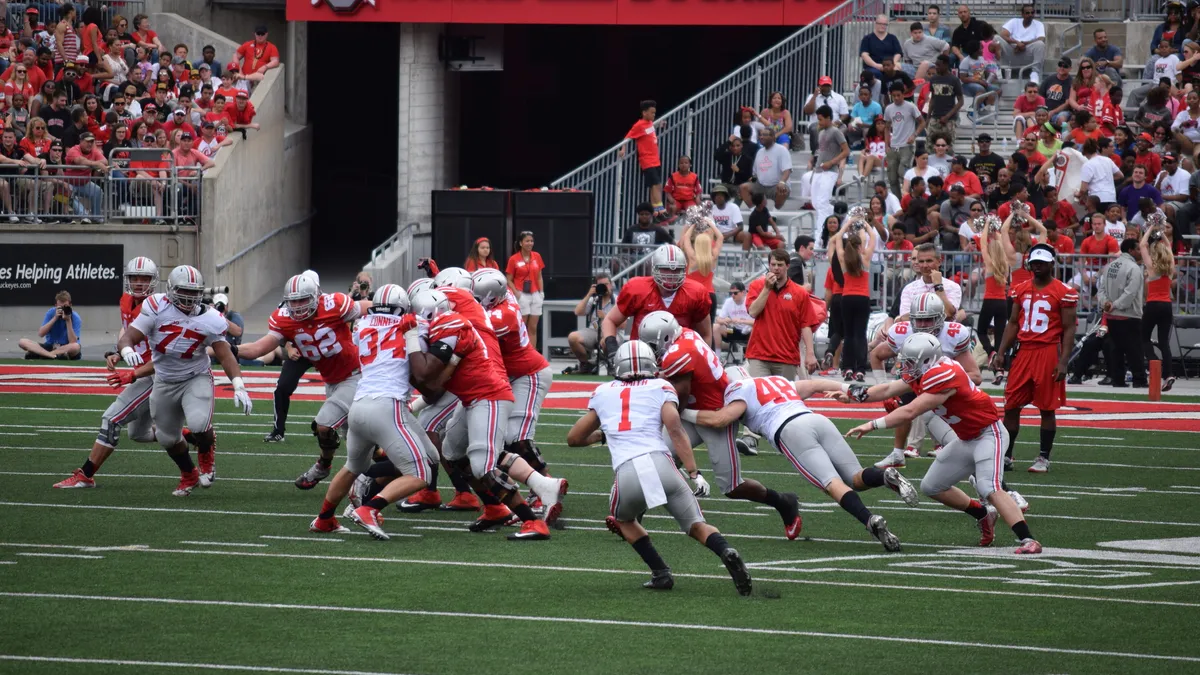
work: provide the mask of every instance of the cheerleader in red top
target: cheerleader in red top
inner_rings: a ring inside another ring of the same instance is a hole
[[[499,266],[492,254],[492,249],[490,241],[487,237],[480,237],[474,242],[463,267],[469,272],[473,273],[481,269],[493,269],[500,270]]]
[[[1001,232],[995,226],[999,220],[993,216],[986,216],[971,225],[980,235],[980,250],[983,263],[984,293],[976,329],[981,344],[990,359],[1003,336],[1010,310],[1008,303],[1008,282],[1011,266],[1012,258],[1006,251]],[[994,332],[991,340],[988,336],[989,325]]]
[[[876,231],[863,219],[857,218],[852,214],[834,237],[832,242],[842,273],[842,332],[845,343],[842,356],[842,367],[845,381],[863,382],[870,367],[867,355],[867,326],[870,314],[870,266],[877,239]]]
[[[710,219],[705,218],[697,222],[690,222],[683,231],[680,238],[680,245],[684,252],[688,265],[687,278],[695,281],[701,285],[710,297],[710,321],[715,319],[717,308],[715,291],[713,281],[716,258],[723,244],[723,236]]]
[[[1170,391],[1176,379],[1171,375],[1172,357],[1170,349],[1170,328],[1173,321],[1171,297],[1171,286],[1177,272],[1171,245],[1171,236],[1163,225],[1169,227],[1164,217],[1156,213],[1150,217],[1147,228],[1140,241],[1141,259],[1147,275],[1145,302],[1143,311],[1142,332],[1145,353],[1151,360],[1155,351],[1150,339],[1152,333],[1157,329],[1158,343],[1162,358],[1163,392]]]

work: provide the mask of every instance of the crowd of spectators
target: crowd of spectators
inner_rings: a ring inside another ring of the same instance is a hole
[[[269,41],[266,26],[258,26],[253,37],[222,62],[212,45],[204,45],[194,57],[193,45],[174,44],[168,50],[143,13],[127,18],[106,5],[51,2],[25,5],[7,4],[8,25],[0,28],[0,199],[9,222],[99,221],[125,206],[153,207],[153,218],[197,215],[199,178],[221,148],[232,143],[231,135],[259,128],[250,96],[255,85],[280,62],[278,49]]]

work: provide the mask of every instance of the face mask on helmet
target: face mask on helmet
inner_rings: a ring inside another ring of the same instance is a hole
[[[287,300],[287,307],[291,316],[298,320],[306,319],[315,314],[317,306],[317,300],[315,296],[309,296],[302,298],[292,298]]]
[[[945,319],[941,317],[913,317],[912,323],[914,331],[934,335],[940,334]]]
[[[686,266],[682,267],[676,267],[660,266],[654,268],[653,275],[655,281],[661,290],[669,294],[677,291],[683,284],[686,278]]]
[[[127,275],[125,277],[125,284],[126,292],[135,297],[142,298],[149,296],[153,291],[155,279],[152,275]]]
[[[201,304],[203,294],[202,290],[177,288],[171,291],[170,296],[170,302],[183,312],[188,313],[192,311]]]

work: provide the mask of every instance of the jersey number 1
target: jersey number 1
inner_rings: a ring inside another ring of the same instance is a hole
[[[617,431],[628,431],[632,429],[630,418],[631,389],[625,388],[620,391],[621,409],[621,416]]]

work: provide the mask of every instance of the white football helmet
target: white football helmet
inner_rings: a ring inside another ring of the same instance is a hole
[[[936,336],[940,335],[945,321],[944,305],[940,298],[934,293],[921,293],[913,302],[909,312],[914,332],[925,333]]]
[[[668,312],[659,310],[649,313],[642,320],[638,327],[638,338],[652,347],[656,356],[661,359],[665,355],[668,348],[676,341],[682,330],[677,320]]]
[[[930,368],[936,364],[943,355],[940,343],[938,339],[926,333],[915,333],[907,339],[901,348],[898,357],[901,375],[913,378],[919,378]]]
[[[652,275],[656,284],[663,293],[669,295],[675,293],[683,284],[686,278],[687,270],[687,261],[684,253],[679,247],[669,244],[658,247],[651,259]]]
[[[318,273],[310,269],[308,269],[301,273],[301,275],[310,278],[313,282],[319,289],[320,285],[320,281]]]
[[[412,312],[418,317],[430,321],[441,315],[451,311],[450,303],[446,295],[440,291],[432,288],[420,290],[410,298]]]
[[[294,318],[302,321],[314,315],[318,308],[318,299],[321,293],[318,282],[306,274],[292,276],[285,285],[283,297],[290,314]]]
[[[414,281],[408,286],[407,291],[409,298],[413,298],[418,291],[426,289],[431,289],[435,287],[434,282],[432,278],[424,277]]]
[[[736,365],[734,366],[726,367],[724,370],[727,377],[730,382],[744,380],[750,380],[752,377],[744,366]]]
[[[155,263],[150,258],[138,256],[129,261],[124,272],[124,291],[135,298],[144,298],[154,293],[159,279],[159,272]]]
[[[403,288],[394,284],[386,284],[375,291],[373,298],[373,304],[369,309],[369,313],[400,315],[408,313],[411,307],[408,294]]]
[[[654,351],[648,344],[640,340],[631,340],[620,345],[613,359],[614,373],[615,378],[619,380],[626,380],[645,379],[655,377],[658,373],[659,368]]]
[[[189,314],[200,305],[203,297],[204,285],[202,276],[196,268],[186,265],[181,265],[173,269],[167,277],[167,293],[169,301],[185,314]]]
[[[472,288],[472,274],[460,267],[448,267],[440,271],[433,279],[434,286],[439,288],[448,286],[461,288],[470,291]]]
[[[507,296],[508,290],[507,278],[505,274],[495,269],[486,268],[478,271],[472,276],[472,288],[474,297],[486,310],[490,310],[504,301]]]

